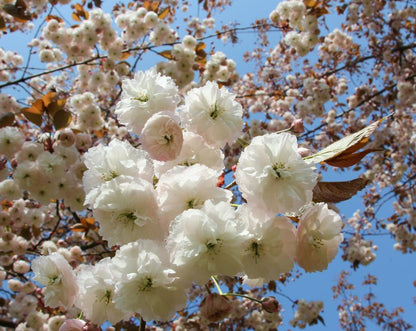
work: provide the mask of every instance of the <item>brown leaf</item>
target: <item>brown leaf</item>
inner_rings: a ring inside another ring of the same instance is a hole
[[[56,130],[59,130],[66,127],[70,124],[72,120],[72,116],[71,113],[63,109],[60,110],[59,109],[53,117],[53,123]]]
[[[46,108],[46,112],[53,118],[57,112],[63,109],[66,103],[66,99],[58,99],[58,100],[50,102]]]
[[[7,3],[2,7],[4,11],[15,18],[17,22],[22,22],[22,23],[26,22],[32,18],[30,13],[26,13],[26,4],[22,1],[16,1],[16,3],[15,4]]]
[[[72,19],[76,21],[81,22],[81,20],[79,16],[74,12],[71,14]]]
[[[196,47],[195,51],[198,52],[196,51],[204,50],[206,48],[206,44],[203,42],[199,42],[196,46]]]
[[[33,235],[35,238],[39,238],[42,233],[42,230],[38,227],[34,225],[32,225],[32,231]]]
[[[15,115],[13,113],[7,112],[9,113],[5,113],[0,116],[0,128],[1,128],[12,125],[13,124],[15,119]]]
[[[333,158],[342,154],[350,154],[356,151],[365,145],[368,141],[371,134],[378,128],[379,124],[387,118],[387,116],[371,124],[359,131],[345,137],[333,143],[322,150],[310,156],[304,158],[305,161],[309,163],[320,163]]]
[[[129,52],[123,52],[120,60],[124,60],[130,57],[131,55],[131,53]]]
[[[158,13],[158,17],[161,21],[162,20],[170,13],[170,7],[167,7],[165,8]]]
[[[163,51],[157,54],[165,58],[169,59],[173,59],[173,57],[170,50],[167,50]]]
[[[369,149],[356,153],[343,153],[333,158],[323,161],[327,164],[336,167],[349,167],[356,164],[364,157],[369,153],[372,152],[377,151],[381,151],[381,149]]]
[[[83,6],[81,4],[77,3],[76,5],[75,3],[75,10],[78,12],[83,12],[84,10]]]
[[[314,8],[316,6],[317,2],[316,0],[304,0],[303,2],[306,7],[309,8]]]
[[[145,9],[149,11],[151,7],[151,1],[144,1],[143,5],[142,5]]]
[[[0,15],[0,31],[4,31],[6,30],[6,26],[3,16]]]
[[[159,7],[160,3],[157,1],[153,2],[151,4],[151,10],[156,12]]]
[[[31,122],[39,126],[41,126],[42,122],[42,114],[44,113],[45,109],[44,104],[42,99],[38,99],[37,98],[30,108],[24,108],[21,110],[24,116]]]
[[[83,224],[79,223],[76,224],[72,226],[71,225],[71,230],[75,232],[86,232],[87,230],[87,229]]]
[[[41,126],[42,124],[42,115],[36,114],[31,112],[30,109],[31,108],[24,108],[21,110],[24,116],[31,122],[37,125],[37,126]]]
[[[347,200],[354,196],[357,192],[361,190],[368,184],[369,180],[361,178],[358,178],[350,181],[336,182],[318,182],[313,191],[313,201],[318,202],[335,203]]]
[[[95,223],[95,219],[91,217],[87,217],[82,220],[87,224],[94,225]]]
[[[50,21],[54,19],[55,20],[59,22],[59,23],[63,22],[63,19],[58,16],[54,15],[48,15],[45,19],[46,21]]]
[[[43,96],[41,99],[43,102],[44,107],[48,107],[51,102],[55,101],[56,94],[57,93],[52,91]]]

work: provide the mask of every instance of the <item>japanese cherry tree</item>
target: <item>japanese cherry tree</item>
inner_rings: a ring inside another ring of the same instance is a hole
[[[412,327],[402,316],[403,307],[386,307],[371,291],[362,298],[353,295],[348,276],[376,260],[377,234],[390,236],[392,248],[410,256],[416,249],[416,214],[415,210],[416,144],[416,7],[411,1],[371,0],[268,0],[271,11],[244,26],[236,13],[237,1],[219,0],[102,1],[98,0],[0,0],[0,40],[9,41],[0,47],[0,277],[2,281],[0,330],[191,330],[271,330],[325,325],[325,307],[323,297],[313,301],[286,296],[284,287],[304,277],[325,272],[337,256],[346,267],[332,286],[341,329],[365,330],[368,322],[388,330],[406,330]],[[362,197],[362,209],[339,210],[336,203]],[[362,287],[377,285],[376,274],[367,276]],[[245,48],[243,57],[232,56],[232,46]],[[31,36],[28,45],[12,44],[23,35]],[[229,23],[215,19],[228,11]],[[248,32],[256,36],[254,44],[245,41]],[[338,178],[337,182],[326,180],[327,172]],[[388,213],[379,210],[390,203]]]

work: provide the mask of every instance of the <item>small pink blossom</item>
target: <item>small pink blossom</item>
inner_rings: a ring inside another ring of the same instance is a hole
[[[142,131],[141,138],[141,142],[144,150],[146,150],[153,159],[160,161],[166,161],[173,160],[179,156],[183,143],[183,135],[182,130],[178,123],[179,119],[169,112],[159,112],[161,113],[154,114],[146,123]]]

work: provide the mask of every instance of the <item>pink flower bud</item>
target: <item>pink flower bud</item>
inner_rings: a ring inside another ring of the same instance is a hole
[[[279,302],[273,297],[267,297],[262,300],[262,308],[269,313],[274,313],[279,312],[280,308]]]
[[[311,155],[311,151],[309,149],[301,147],[300,146],[297,150],[297,153],[303,157],[305,157]]]
[[[290,128],[292,132],[297,133],[303,133],[305,130],[304,126],[303,121],[302,119],[295,119],[297,120],[293,121]]]
[[[86,322],[81,320],[75,319],[68,319],[63,323],[59,329],[59,331],[82,331],[84,326],[86,323]]]
[[[223,319],[231,312],[232,306],[229,300],[225,297],[217,293],[210,293],[203,299],[200,305],[200,311],[202,316],[208,320],[212,322],[217,322]]]

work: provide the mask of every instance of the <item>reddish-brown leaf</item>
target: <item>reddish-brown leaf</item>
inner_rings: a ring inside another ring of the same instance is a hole
[[[333,158],[325,160],[324,162],[329,165],[336,167],[349,167],[358,163],[364,157],[369,153],[372,152],[376,151],[380,151],[380,149],[368,149],[363,151],[355,153],[343,153]]]
[[[318,182],[313,191],[313,201],[318,202],[335,203],[347,200],[354,196],[357,192],[361,190],[369,183],[368,179],[358,178],[350,181],[336,182]]]
[[[322,150],[310,156],[304,158],[306,162],[313,163],[318,163],[325,162],[338,156],[345,155],[353,153],[364,146],[368,142],[369,138],[373,132],[377,129],[380,123],[387,118],[382,118],[359,131],[345,137],[333,143]]]
[[[6,25],[3,17],[0,15],[0,31],[6,31]]]
[[[15,115],[13,113],[7,112],[9,113],[5,113],[0,116],[0,128],[1,128],[12,125],[13,124],[15,119]]]
[[[17,0],[15,4],[8,3],[4,4],[2,8],[6,12],[10,15],[14,17],[17,22],[19,22],[23,23],[28,21],[32,19],[31,14],[26,12],[26,6],[24,2],[25,1],[21,1]]]
[[[84,224],[78,223],[76,224],[72,226],[71,225],[71,230],[75,232],[85,232],[89,229],[87,228],[83,225]]]
[[[63,19],[58,16],[54,15],[48,15],[45,19],[46,21],[50,21],[54,19],[55,20],[59,22],[59,23],[63,22]]]

